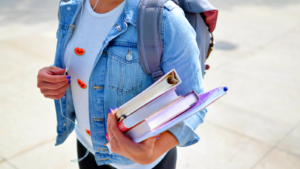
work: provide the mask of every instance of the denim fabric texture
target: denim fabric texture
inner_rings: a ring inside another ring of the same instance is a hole
[[[95,61],[93,69],[89,79],[89,113],[91,130],[91,134],[96,161],[98,165],[113,163],[127,164],[134,163],[130,160],[115,153],[108,154],[107,147],[103,146],[107,141],[104,135],[107,133],[106,124],[107,115],[110,108],[114,108],[120,106],[141,92],[153,83],[152,77],[144,73],[139,59],[137,47],[137,34],[136,23],[139,0],[126,0],[125,7],[116,24],[110,31],[103,44]],[[172,69],[176,70],[182,80],[182,84],[178,86],[176,91],[178,95],[183,95],[193,90],[199,94],[204,92],[202,74],[198,58],[199,52],[196,41],[196,36],[195,32],[186,19],[182,10],[171,1],[166,1],[164,8],[161,25],[163,45],[163,54],[161,62],[162,70],[166,73]],[[79,13],[81,8],[81,0],[71,0],[66,2],[61,2],[60,7],[60,15],[59,26],[57,32],[57,46],[54,65],[63,68],[65,64],[63,59],[66,46],[73,32],[75,20]],[[75,112],[72,97],[71,89],[67,88],[66,95],[62,97],[62,111],[61,113],[59,100],[55,100],[55,104],[57,117],[57,136],[56,145],[62,144],[74,129],[74,124],[62,116],[63,115],[75,122]],[[169,129],[169,130],[177,139],[182,147],[191,145],[199,141],[199,137],[194,131],[202,121],[207,111],[206,109],[202,111]],[[125,58],[130,48],[132,58]]]

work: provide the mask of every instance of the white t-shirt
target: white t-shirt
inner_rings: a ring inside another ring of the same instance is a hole
[[[83,7],[82,16],[81,14],[81,10],[75,22],[76,27],[74,30],[73,35],[70,39],[66,47],[64,58],[64,63],[67,64],[70,56],[73,55],[71,60],[69,69],[68,73],[71,77],[71,88],[78,127],[75,128],[76,134],[78,139],[90,152],[94,154],[92,142],[89,131],[90,131],[89,112],[88,92],[89,80],[92,69],[96,58],[99,52],[106,37],[111,29],[117,21],[119,17],[122,13],[125,5],[125,1],[112,10],[108,12],[103,14],[99,14],[93,11],[89,0],[86,0]],[[148,169],[152,168],[160,162],[164,155],[158,159],[154,162],[148,165],[141,165],[136,163],[128,165],[110,164],[114,167],[120,169],[124,168],[139,169]],[[81,48],[85,51],[83,55],[76,55],[74,51],[76,47]],[[87,86],[87,87],[78,85],[78,79]]]

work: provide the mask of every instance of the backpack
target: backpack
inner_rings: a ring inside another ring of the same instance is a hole
[[[142,65],[144,71],[147,75],[151,75],[153,80],[155,81],[165,74],[163,72],[161,69],[160,64],[162,53],[162,46],[161,29],[160,24],[165,1],[167,0],[141,0],[139,5],[137,19],[138,46],[138,50],[140,61]],[[196,32],[197,36],[196,39],[200,53],[199,59],[200,61],[202,72],[203,77],[206,69],[209,69],[209,65],[206,65],[205,62],[208,57],[213,49],[214,43],[213,32],[215,28],[218,12],[207,0],[171,0],[175,3],[181,7],[185,13],[185,16],[189,22]]]

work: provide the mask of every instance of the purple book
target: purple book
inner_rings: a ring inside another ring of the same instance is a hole
[[[157,135],[165,131],[184,120],[197,113],[204,109],[215,101],[221,97],[225,95],[228,89],[227,87],[219,87],[208,92],[198,95],[199,99],[195,104],[186,110],[170,120],[166,122],[158,127],[151,129],[151,125],[150,127],[150,131],[147,126],[141,127],[147,129],[147,132],[139,131],[137,133],[131,132],[133,133],[127,133],[125,134],[135,142],[140,142],[150,137],[156,136]],[[155,120],[154,117],[151,121]]]

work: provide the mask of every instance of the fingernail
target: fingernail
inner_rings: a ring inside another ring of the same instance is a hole
[[[160,136],[155,139],[157,140],[161,138],[162,137]]]
[[[106,139],[109,140],[108,133],[106,133],[105,136]]]
[[[117,109],[119,107],[115,107],[113,110]]]
[[[69,85],[71,82],[71,80],[69,80],[68,83]]]
[[[112,111],[111,107],[110,109],[109,107],[109,113],[113,112]]]
[[[68,76],[65,78],[70,79],[71,79],[71,76]]]

